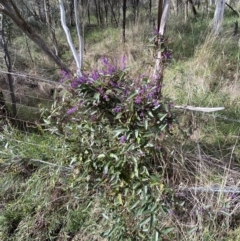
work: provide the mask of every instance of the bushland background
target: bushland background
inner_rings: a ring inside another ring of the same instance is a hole
[[[165,64],[162,93],[164,99],[173,105],[186,105],[206,107],[226,107],[223,111],[212,114],[176,109],[172,109],[174,120],[157,155],[155,149],[148,151],[147,162],[137,167],[135,158],[125,167],[124,154],[120,150],[126,148],[118,137],[114,126],[107,126],[106,119],[96,122],[88,117],[84,109],[79,110],[79,114],[85,117],[83,126],[77,116],[64,119],[64,128],[60,129],[59,116],[64,116],[78,97],[69,90],[70,83],[60,81],[63,77],[59,67],[4,14],[2,20],[4,32],[0,57],[1,108],[0,157],[0,240],[186,240],[240,240],[239,224],[240,220],[239,205],[239,156],[239,88],[239,41],[238,22],[240,7],[238,1],[229,1],[225,7],[221,33],[215,35],[212,30],[215,7],[214,1],[172,1],[170,16],[166,31],[166,43],[171,55],[169,61]],[[78,1],[78,8],[82,36],[84,40],[83,57],[83,72],[98,70],[104,67],[102,61],[103,56],[115,66],[120,66],[123,56],[126,60],[128,81],[130,85],[141,76],[150,76],[153,70],[155,57],[149,41],[154,35],[158,10],[158,1],[126,1],[125,35],[123,29],[123,1]],[[76,66],[60,23],[59,2],[54,0],[44,1],[19,1],[13,1],[24,20],[45,42],[49,49],[54,52],[71,71],[75,74]],[[73,7],[74,1],[65,1],[66,21],[76,46],[78,42]],[[101,160],[100,164],[94,160],[88,147],[91,145],[93,131],[95,140],[99,142],[97,160]],[[120,147],[106,158],[106,152],[115,145]],[[109,136],[104,136],[99,130],[103,125]],[[134,166],[133,176],[123,173]],[[6,47],[9,54],[11,66],[6,61]],[[147,135],[141,134],[150,143]],[[191,10],[194,3],[196,13]],[[87,149],[80,149],[83,143]],[[111,143],[111,148],[106,143]],[[108,169],[110,174],[106,176]]]

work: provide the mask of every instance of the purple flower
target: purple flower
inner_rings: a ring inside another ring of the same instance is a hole
[[[62,70],[61,72],[62,78],[60,79],[60,83],[62,83],[68,79],[69,79],[70,76],[69,75],[66,71]]]
[[[154,105],[156,108],[159,104],[159,101],[158,100],[154,100]]]
[[[155,35],[159,34],[159,32],[157,28],[155,26],[154,28],[154,34],[157,34]]]
[[[159,151],[161,151],[161,146],[157,146],[156,149]]]
[[[72,108],[67,111],[67,114],[70,115],[74,113],[78,110],[78,107],[74,107]]]
[[[98,80],[100,76],[98,72],[96,71],[95,70],[92,74],[92,76],[91,76],[94,81]]]
[[[117,68],[115,66],[109,65],[107,70],[107,74],[111,75],[115,72]]]
[[[174,107],[174,103],[172,101],[171,103],[170,101],[169,106],[170,109]]]
[[[124,134],[122,137],[121,135],[120,142],[121,143],[125,143],[126,141],[126,136]]]
[[[150,92],[149,94],[148,92],[148,98],[151,99],[154,97],[155,93],[154,92]]]
[[[173,210],[171,209],[170,208],[169,213],[170,215],[174,215],[175,214]]]
[[[99,93],[103,95],[104,93],[104,91],[102,87],[100,88],[98,88]]]
[[[98,115],[94,114],[90,116],[91,121],[95,121],[97,118],[97,116]]]
[[[104,56],[100,59],[102,59],[102,63],[106,66],[110,65],[109,64],[109,63],[106,57]]]
[[[83,84],[88,82],[88,80],[89,80],[87,75],[85,75],[78,77],[78,79],[77,80],[79,84]]]
[[[112,81],[110,81],[111,86],[114,87],[118,87],[118,84]]]
[[[119,113],[121,110],[121,108],[117,106],[113,109],[114,112]]]
[[[163,60],[166,60],[171,58],[171,52],[169,51],[165,51],[167,52],[163,52],[162,55]]]
[[[77,88],[79,84],[76,80],[75,80],[71,82],[71,87],[73,88]]]
[[[171,56],[171,52],[169,51],[168,50],[165,54],[165,55],[168,60]]]
[[[135,103],[140,104],[141,102],[141,97],[139,96],[138,95],[135,99]]]
[[[108,95],[106,94],[104,94],[103,98],[107,101],[109,101]]]

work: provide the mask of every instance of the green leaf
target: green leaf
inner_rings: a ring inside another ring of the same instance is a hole
[[[138,225],[141,227],[145,225],[150,222],[151,218],[152,217],[149,217],[145,219]]]
[[[163,114],[160,118],[159,120],[161,121],[165,120],[164,119],[167,115],[168,114]]]
[[[120,205],[123,205],[122,196],[121,194],[118,194],[118,201]]]
[[[154,239],[152,240],[157,241],[159,240],[159,233],[156,229],[154,236]]]
[[[162,126],[161,125],[160,131],[163,131],[167,126],[167,124],[166,124]]]
[[[153,118],[154,116],[152,112],[150,111],[148,111],[148,115]]]
[[[156,39],[156,36],[153,36],[149,38],[148,41],[151,42]],[[154,44],[154,46],[155,46],[155,45]]]
[[[128,130],[123,128],[122,129],[118,129],[113,131],[115,133],[114,137],[116,137],[123,133],[124,133]]]
[[[145,130],[149,129],[148,128],[148,119],[145,119],[144,124]]]
[[[138,92],[135,92],[129,96],[126,101],[130,101],[129,100],[134,98],[134,97],[138,95]]]
[[[115,159],[116,160],[120,159],[118,157],[118,156],[112,153],[111,152],[110,157],[111,157]]]
[[[138,138],[138,130],[135,130],[135,137]]]
[[[161,233],[165,235],[169,233],[174,230],[174,227],[167,227],[163,229],[162,228]]]
[[[130,208],[130,210],[134,209],[140,202],[140,200],[137,200]]]
[[[156,221],[156,217],[154,213],[152,216],[151,214],[150,228],[151,228],[155,225]]]
[[[222,210],[219,212],[226,216],[230,217],[231,215],[231,214]]]
[[[108,220],[110,218],[104,213],[102,213],[102,216],[106,219]]]
[[[105,154],[100,154],[100,156],[99,154],[97,158],[100,159],[104,158],[105,156]]]
[[[198,227],[194,227],[192,228],[186,233],[191,234],[194,232],[198,230]]]

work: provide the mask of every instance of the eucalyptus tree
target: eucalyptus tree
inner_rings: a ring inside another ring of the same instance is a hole
[[[224,14],[225,4],[225,0],[218,0],[216,4],[216,7],[214,15],[213,24],[213,31],[215,34],[219,34],[222,28],[222,23]]]
[[[164,57],[162,53],[163,50],[164,38],[165,33],[170,11],[171,0],[159,0],[158,5],[158,18],[157,29],[158,33],[157,37],[155,41],[156,49],[157,49],[155,65],[153,74],[153,78],[157,80],[157,84],[161,90],[161,87],[163,82],[164,62]],[[159,94],[161,95],[161,91]]]
[[[64,4],[63,0],[59,0],[59,3],[61,15],[61,23],[64,30],[65,34],[67,38],[68,43],[72,53],[77,67],[77,71],[76,72],[77,76],[82,76],[83,55],[83,42],[80,30],[79,16],[78,5],[78,1],[76,0],[74,0],[74,6],[75,20],[77,32],[79,43],[79,51],[77,51],[74,45],[69,28],[67,27],[66,20],[66,16],[65,11]]]

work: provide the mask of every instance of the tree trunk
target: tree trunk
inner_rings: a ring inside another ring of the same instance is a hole
[[[122,29],[122,40],[124,44],[126,41],[125,31],[126,23],[126,15],[127,5],[126,4],[127,0],[123,0],[123,8],[122,6],[123,12],[123,20],[122,24],[123,22]]]
[[[55,33],[55,30],[52,25],[52,20],[50,12],[50,7],[49,0],[44,0],[44,7],[46,19],[46,22],[50,31],[51,37],[55,51],[56,56],[58,56],[58,52],[59,52],[58,48],[58,44]]]
[[[113,6],[111,2],[111,0],[108,0],[109,5],[110,5],[112,17],[114,19],[116,26],[117,28],[118,26],[118,22],[115,11],[114,10]]]
[[[7,68],[8,73],[7,75],[8,77],[9,87],[12,103],[12,116],[15,117],[17,116],[16,100],[14,90],[13,79],[11,74],[12,70],[12,65],[10,56],[8,50],[7,45],[4,34],[3,18],[3,14],[0,14],[0,42],[5,54],[4,58]]]
[[[187,22],[188,18],[188,0],[186,0],[185,5],[185,22]]]
[[[69,4],[70,14],[70,25],[71,27],[75,26],[74,11],[74,0],[69,0]]]
[[[164,48],[164,38],[166,27],[167,22],[169,17],[170,8],[171,0],[165,0],[163,3],[163,0],[159,0],[158,13],[158,35],[155,42],[156,47],[157,51],[156,56],[157,56],[154,69],[153,77],[156,81],[156,84],[159,90],[159,96],[161,96],[161,89],[163,82],[164,61],[163,59],[162,52]]]
[[[47,22],[44,20],[46,20],[44,15],[43,12],[42,0],[36,0],[36,2],[38,10],[38,15],[41,21],[44,23]]]
[[[224,12],[225,4],[225,0],[218,0],[216,6],[215,12],[214,14],[213,27],[213,31],[215,34],[219,34],[222,28],[222,24]]]
[[[108,5],[106,1],[107,0],[104,0],[104,4],[105,16],[105,24],[108,25]]]
[[[20,13],[19,9],[18,9],[13,0],[9,0],[8,2],[4,0],[0,0],[0,10],[10,18],[34,43],[38,45],[41,50],[52,60],[63,70],[69,73],[71,72],[68,67],[64,64],[60,58],[53,53],[43,40],[26,22]]]
[[[195,17],[197,17],[197,12],[193,2],[193,0],[188,0],[191,6],[194,16]]]
[[[77,66],[77,76],[82,76],[81,67],[82,69],[81,62],[81,40],[79,40],[80,44],[80,50],[79,48],[80,55],[78,54],[76,49],[72,40],[71,34],[66,24],[65,11],[63,3],[63,0],[59,0],[60,9],[61,15],[61,23],[67,38],[68,43],[74,58],[75,62]],[[76,12],[76,20],[74,21],[78,21],[78,12],[76,11],[77,6],[76,5],[77,0],[74,0],[75,7],[74,9]],[[79,28],[78,31],[80,31]],[[80,34],[80,32],[77,33]],[[77,23],[78,25],[78,22]]]

